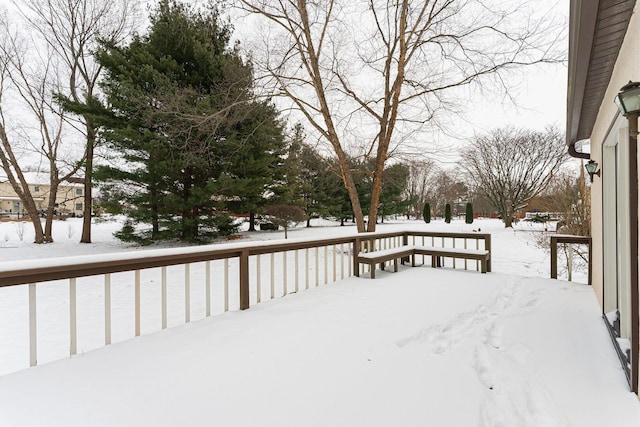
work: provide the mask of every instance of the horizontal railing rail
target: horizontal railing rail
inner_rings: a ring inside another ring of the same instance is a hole
[[[558,245],[570,245],[577,244],[586,245],[588,250],[588,257],[587,261],[588,267],[588,285],[592,285],[592,239],[588,236],[580,236],[557,234],[551,236],[550,243],[550,272],[551,278],[556,279],[558,278]],[[571,249],[568,253],[568,280],[571,281],[572,273],[572,253]]]
[[[38,358],[38,331],[37,284],[51,282],[54,289],[68,281],[69,355],[76,355],[78,350],[78,289],[92,289],[104,306],[104,346],[113,342],[114,319],[113,288],[122,285],[133,289],[133,336],[140,336],[144,328],[153,331],[168,327],[172,318],[169,301],[174,299],[169,288],[180,287],[179,298],[183,298],[183,323],[190,322],[196,306],[200,306],[200,314],[204,317],[211,316],[213,299],[222,313],[234,308],[242,310],[248,309],[252,302],[260,304],[265,293],[273,300],[279,292],[283,296],[314,286],[331,283],[352,276],[360,267],[356,259],[358,252],[425,242],[444,247],[466,247],[468,239],[475,241],[475,247],[490,250],[491,243],[490,234],[400,231],[384,233],[365,233],[344,237],[268,242],[238,242],[226,245],[210,245],[198,247],[163,249],[151,249],[142,251],[6,262],[0,264],[0,301],[3,289],[26,285],[28,289],[29,366],[37,365]],[[144,326],[143,299],[160,287],[159,301],[158,325],[151,327]],[[229,303],[235,297],[238,305]]]

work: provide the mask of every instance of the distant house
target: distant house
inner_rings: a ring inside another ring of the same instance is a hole
[[[593,161],[590,166],[598,166],[593,171],[591,188],[592,224],[593,287],[602,308],[603,319],[619,357],[632,391],[638,394],[640,341],[640,301],[638,285],[639,242],[638,227],[640,212],[638,205],[638,157],[637,134],[633,129],[637,122],[637,116],[630,114],[623,115],[613,102],[624,86],[626,93],[631,93],[629,81],[640,82],[640,17],[636,0],[599,0],[589,1],[571,0],[567,122],[567,142],[571,156]],[[632,99],[638,102],[639,95]]]
[[[73,182],[65,182],[60,184],[56,196],[55,211],[58,215],[77,216],[82,215],[83,211],[84,186],[78,179]],[[47,173],[37,172],[26,172],[25,176],[37,207],[42,212],[46,211],[50,191],[49,178]],[[0,213],[7,214],[20,215],[26,213],[22,202],[16,194],[6,176],[0,175]]]

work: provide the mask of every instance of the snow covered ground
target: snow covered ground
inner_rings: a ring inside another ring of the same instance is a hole
[[[0,377],[0,426],[174,426],[178,425],[273,426],[640,426],[640,402],[630,391],[600,316],[601,312],[591,288],[583,284],[549,280],[549,255],[532,243],[540,228],[521,223],[516,230],[505,230],[497,220],[477,220],[475,224],[409,221],[381,225],[380,231],[411,227],[420,230],[473,231],[492,232],[493,272],[485,275],[472,271],[402,267],[398,273],[380,272],[377,279],[351,278],[258,304],[243,312],[232,311]],[[110,236],[118,225],[112,222],[96,224],[93,245],[79,245],[80,221],[71,220],[57,225],[54,245],[34,246],[26,228],[21,242],[14,223],[0,223],[0,261],[142,249],[119,243]],[[0,366],[23,346],[14,335],[1,333],[21,321],[11,307],[24,304],[24,292],[0,287]],[[354,227],[334,227],[317,223],[316,227],[295,229],[289,238],[325,237],[355,233]],[[41,294],[53,306],[61,304],[67,289],[49,290]],[[282,239],[282,232],[245,233],[245,239]],[[45,339],[65,341],[64,330]]]

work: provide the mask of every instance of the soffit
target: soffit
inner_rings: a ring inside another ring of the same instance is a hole
[[[567,143],[572,146],[578,141],[590,138],[596,119],[613,71],[614,66],[636,2],[635,0],[611,0],[591,1],[571,0],[569,44],[569,66],[567,104]]]

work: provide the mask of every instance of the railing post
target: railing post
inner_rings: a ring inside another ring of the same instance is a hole
[[[30,367],[37,365],[37,327],[36,294],[36,284],[31,282],[28,286],[29,292],[29,338],[30,346],[29,344],[30,356]]]
[[[324,283],[325,285],[328,284],[328,246],[325,245],[324,248]]]
[[[105,274],[104,287],[104,306],[105,328],[105,345],[111,344],[111,281],[111,274]]]
[[[551,260],[551,264],[550,268],[551,276],[552,279],[557,279],[557,238],[556,236],[552,236],[550,242]]]
[[[76,278],[71,278],[69,286],[70,302],[69,306],[70,310],[70,355],[72,356],[77,354],[77,303],[76,282]]]
[[[191,300],[190,293],[190,264],[184,264],[184,274],[185,296],[184,304],[185,306],[185,323],[190,323],[190,304]]]
[[[408,246],[409,237],[408,232],[404,232],[402,236],[402,245],[404,246]],[[409,256],[405,257],[404,257],[402,261],[408,263],[409,261]],[[415,241],[415,238],[414,239]]]
[[[288,276],[287,259],[287,252],[286,250],[282,252],[283,256],[283,267],[282,272],[283,270],[283,277],[282,275],[283,281],[283,292],[282,296],[287,296],[288,294],[288,284],[287,280]]]
[[[569,243],[567,243],[565,247],[568,249],[566,250],[567,256],[567,261],[568,277],[568,281],[572,281],[573,258],[573,244]]]
[[[211,270],[210,261],[206,261],[205,266],[205,314],[208,318],[211,314]]]
[[[593,261],[591,247],[591,237],[589,237],[589,241],[588,245],[589,251],[589,266],[588,271],[587,282],[590,287],[593,283],[592,282],[593,278],[593,274],[591,269]]]
[[[485,237],[485,250],[489,251],[490,255],[489,259],[487,263],[487,272],[491,272],[492,270],[492,257],[493,259],[491,248],[491,234],[486,234]]]
[[[162,324],[162,329],[166,329],[168,321],[167,320],[168,316],[167,315],[167,267],[163,266],[161,269],[161,302]]]
[[[353,257],[352,261],[353,267],[353,271],[355,276],[358,277],[360,276],[359,267],[358,261],[357,260],[359,252],[360,243],[360,239],[356,237],[353,241],[352,244],[352,249]]]
[[[262,298],[261,293],[262,293],[261,288],[261,256],[259,253],[256,257],[256,299],[257,303],[260,303]]]
[[[248,250],[243,250],[240,255],[239,264],[239,282],[240,306],[240,310],[245,310],[250,307],[249,294],[249,254]]]
[[[140,270],[135,270],[135,293],[134,297],[135,313],[135,327],[134,325],[135,333],[135,337],[140,336],[141,330],[141,302],[140,279]]]
[[[229,310],[229,258],[225,258],[224,261],[223,279],[224,283],[224,312],[230,311]]]

